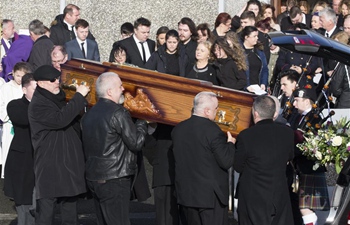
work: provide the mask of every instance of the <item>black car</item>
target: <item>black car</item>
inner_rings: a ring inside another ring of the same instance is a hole
[[[313,31],[307,30],[302,30],[298,31],[282,31],[268,33],[273,45],[279,46],[288,50],[304,54],[320,57],[331,60],[335,60],[346,65],[350,66],[350,47],[331,39],[325,37]],[[325,224],[330,225],[339,225],[348,224],[347,218],[350,210],[350,187],[349,182],[350,178],[349,174],[350,166],[350,161],[348,157],[339,175],[333,194],[330,212]]]

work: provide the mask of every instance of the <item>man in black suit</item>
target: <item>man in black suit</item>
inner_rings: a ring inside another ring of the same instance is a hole
[[[172,131],[173,151],[175,162],[175,188],[180,209],[182,224],[221,225],[228,224],[228,210],[227,208],[229,195],[228,170],[233,164],[234,150],[235,140],[228,131],[227,138],[220,128],[213,120],[215,119],[218,106],[218,100],[215,94],[211,92],[200,92],[194,99],[193,115],[188,119],[178,124]]]
[[[52,41],[55,45],[62,45],[62,46],[67,42],[72,40],[76,38],[76,31],[75,26],[74,26],[78,19],[80,19],[80,8],[77,6],[73,4],[68,4],[64,9],[63,14],[57,15],[55,19],[52,23],[52,25],[50,29],[50,37]],[[89,32],[87,38],[93,40],[95,40],[94,36]]]
[[[300,23],[305,24],[307,28],[311,28],[311,23],[312,17],[311,15],[302,13],[301,9],[297,6],[293,6],[290,10],[289,13],[289,17],[286,17],[281,20],[281,29],[282,31],[291,30],[295,30],[295,26]]]
[[[30,22],[29,27],[30,36],[34,43],[33,47],[32,47],[28,61],[33,67],[34,71],[38,68],[43,65],[52,65],[51,58],[51,51],[54,45],[51,39],[45,35],[45,30],[44,26],[42,22],[36,19]]]
[[[341,31],[337,26],[337,16],[334,10],[329,8],[325,8],[319,12],[320,22],[322,26],[325,30],[323,33],[324,36],[330,38],[334,37],[334,35]]]
[[[151,150],[153,154],[149,156],[149,161],[153,168],[153,174],[152,187],[154,191],[154,198],[156,217],[156,225],[179,225],[180,220],[175,189],[175,167],[174,156],[172,152],[172,145],[171,134],[173,126],[158,123],[154,133],[146,138],[146,149]]]
[[[80,19],[78,19],[75,25],[75,28],[77,33],[77,37],[74,39],[70,41],[65,43],[65,47],[68,54],[68,60],[75,58],[87,59],[96,61],[100,61],[100,55],[97,42],[93,40],[87,38],[89,31],[89,24],[86,20]]]
[[[337,26],[337,17],[336,13],[333,9],[329,8],[325,8],[319,12],[320,22],[322,26],[323,29],[324,27],[324,32],[323,34],[325,37],[332,38],[338,33],[341,31]],[[334,60],[324,59],[323,62],[323,76],[320,80],[319,82],[316,91],[318,95],[321,92],[324,85],[327,81],[331,75],[337,63],[338,62]],[[324,99],[322,99],[321,104],[325,103],[324,102]]]
[[[254,122],[256,125],[243,131],[238,135],[237,139],[234,163],[234,168],[240,175],[237,189],[238,201],[238,216],[239,224],[244,225],[251,225],[255,224],[268,225],[280,225],[278,224],[290,225],[294,224],[286,177],[286,166],[289,160],[293,159],[294,144],[293,131],[289,127],[272,122],[276,111],[275,102],[269,96],[258,96],[254,102],[252,111]]]
[[[33,74],[29,73],[24,75],[22,78],[22,89],[24,94],[22,98],[13,100],[8,104],[7,109],[8,115],[13,125],[14,131],[14,135],[6,161],[5,168],[4,193],[6,196],[12,198],[15,204],[18,217],[18,224],[35,225],[34,217],[30,213],[30,212],[35,204],[33,201],[34,177],[34,170],[33,149],[31,140],[28,116],[28,107],[36,87],[36,82],[34,81]]]
[[[143,68],[145,64],[151,55],[155,50],[155,41],[148,39],[150,33],[150,29],[151,23],[148,19],[141,17],[134,22],[134,34],[130,37],[120,41],[119,40],[119,44],[126,49],[127,57],[126,62]],[[114,44],[115,46],[118,42],[115,42]]]

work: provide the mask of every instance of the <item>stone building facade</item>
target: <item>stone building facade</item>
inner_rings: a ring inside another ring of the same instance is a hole
[[[40,19],[46,26],[50,27],[50,23],[54,20],[55,16],[62,12],[62,7],[69,3],[77,5],[81,8],[81,17],[89,22],[91,31],[98,42],[102,61],[107,61],[113,42],[120,39],[119,29],[122,23],[127,22],[134,22],[135,19],[142,16],[149,19],[152,23],[151,30],[151,39],[155,39],[155,34],[158,28],[165,25],[172,29],[177,29],[177,23],[183,17],[189,17],[193,19],[196,24],[206,22],[213,27],[215,19],[219,12],[229,12],[233,17],[245,4],[247,0],[194,0],[190,1],[176,0],[151,0],[147,1],[141,0],[115,0],[111,1],[105,0],[74,0],[70,1],[58,0],[0,0],[0,19],[12,19],[15,23],[16,30],[28,28],[28,24],[34,19]]]

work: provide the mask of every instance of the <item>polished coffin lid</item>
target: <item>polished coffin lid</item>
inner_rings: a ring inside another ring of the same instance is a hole
[[[73,59],[61,65],[62,72],[61,79],[62,87],[65,91],[69,100],[74,95],[75,91],[74,83],[85,83],[92,89],[86,98],[91,106],[96,103],[95,82],[99,75],[105,72],[114,72],[119,75],[123,83],[125,99],[124,105],[130,112],[133,117],[166,124],[174,125],[190,117],[195,95],[202,91],[211,91],[218,95],[219,105],[215,121],[223,131],[230,131],[235,137],[241,131],[250,126],[251,120],[251,108],[255,95],[246,92],[238,91],[213,85],[209,82],[194,80],[182,77],[170,75],[127,65],[118,65],[106,62],[102,63],[80,59]]]

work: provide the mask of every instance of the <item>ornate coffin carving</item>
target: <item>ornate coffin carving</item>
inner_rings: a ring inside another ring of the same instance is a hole
[[[213,85],[209,82],[189,79],[125,65],[117,65],[105,62],[101,63],[79,59],[72,59],[62,66],[62,73],[61,77],[62,83],[62,87],[65,91],[69,100],[75,92],[74,83],[89,85],[91,90],[87,97],[90,105],[96,104],[95,86],[95,82],[97,78],[101,73],[109,71],[116,72],[120,77],[123,83],[125,98],[124,106],[128,109],[133,117],[166,124],[174,125],[190,117],[193,104],[194,95],[202,91],[210,91],[217,94],[219,101],[219,107],[217,112],[216,123],[220,126],[223,131],[230,131],[235,137],[242,130],[250,126],[251,118],[251,108],[254,95],[244,92],[234,90]]]

